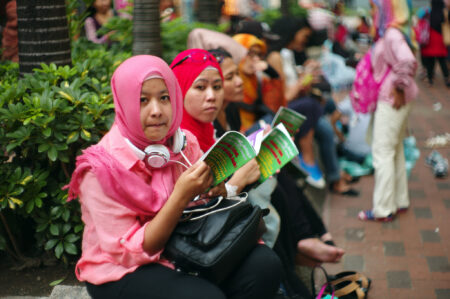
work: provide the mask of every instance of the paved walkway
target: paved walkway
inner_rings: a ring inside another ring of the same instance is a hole
[[[337,244],[347,251],[342,263],[325,266],[330,273],[336,273],[343,270],[353,270],[362,271],[372,279],[372,285],[368,298],[373,299],[408,298],[437,299],[450,299],[450,178],[440,179],[434,178],[431,169],[426,166],[425,157],[432,151],[424,146],[426,139],[432,136],[450,131],[450,89],[445,89],[439,68],[435,84],[432,88],[427,88],[424,83],[419,82],[420,92],[409,121],[409,128],[417,140],[417,145],[422,153],[409,179],[411,207],[407,213],[400,215],[391,223],[378,223],[362,222],[357,219],[357,212],[362,209],[370,209],[372,205],[373,176],[363,177],[355,187],[361,190],[361,197],[353,198],[330,195],[325,205],[324,218]],[[438,150],[445,158],[450,159],[450,146]],[[438,111],[433,110],[433,104],[439,102],[443,107]]]

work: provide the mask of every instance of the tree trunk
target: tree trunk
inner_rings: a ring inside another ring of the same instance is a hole
[[[217,0],[198,0],[197,3],[197,21],[205,23],[218,24],[219,19],[220,15],[219,6],[219,1]]]
[[[292,1],[288,0],[281,0],[281,5],[280,10],[283,16],[288,16],[289,14],[289,10],[290,2]]]
[[[133,28],[133,47],[132,49],[133,55],[149,54],[162,57],[162,48],[160,31],[160,27],[159,0],[135,0],[134,3]]]
[[[66,11],[65,0],[17,0],[18,29],[19,47],[19,56],[20,74],[31,73],[34,68],[39,68],[41,63],[61,65],[71,65],[71,47],[69,35]]]

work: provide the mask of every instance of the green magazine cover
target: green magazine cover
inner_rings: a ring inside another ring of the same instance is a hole
[[[223,181],[234,173],[238,169],[256,156],[256,153],[252,145],[243,134],[235,131],[228,131],[219,139],[216,142],[200,159],[205,161],[211,168],[213,173],[214,179],[213,186],[215,186]]]
[[[291,136],[294,136],[302,124],[306,119],[307,118],[303,115],[289,108],[284,107],[280,107],[275,116],[271,125],[274,129],[279,123],[283,123],[287,130]]]
[[[265,135],[262,129],[247,137],[236,131],[228,131],[199,159],[206,162],[211,168],[214,178],[213,186],[215,186],[229,177],[237,170],[255,157],[260,167],[261,176],[258,182],[261,183],[274,174],[294,157],[298,156],[298,151],[296,147],[284,125],[281,123]]]
[[[270,131],[262,140],[259,152],[256,157],[258,163],[260,167],[261,176],[258,182],[261,183],[271,176],[275,174],[277,170],[281,168],[299,154],[296,146],[292,140],[290,134],[282,123],[280,123]]]

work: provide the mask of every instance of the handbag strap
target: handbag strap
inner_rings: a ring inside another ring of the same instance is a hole
[[[238,205],[243,203],[247,201],[248,193],[244,192],[236,196],[230,197],[226,199],[237,201],[233,204],[222,208],[216,209],[215,209],[218,205],[223,199],[223,198],[218,201],[219,202],[210,207],[206,208],[202,211],[198,210],[192,211],[190,211],[191,214],[183,219],[183,221],[195,221],[203,218],[209,215],[219,212],[231,209]],[[205,212],[198,216],[194,216],[192,215],[196,212]]]
[[[358,281],[361,283],[361,287],[366,288],[366,290],[369,286],[369,283],[368,278],[364,275],[358,272],[355,272],[357,273],[347,275],[343,277],[341,277],[337,279],[332,280],[330,283],[335,286],[336,285],[344,281]]]
[[[334,297],[335,290],[333,285],[331,284],[330,279],[325,269],[321,266],[316,266],[312,269],[311,276],[311,285],[313,293],[313,297],[316,298],[322,298],[318,296],[320,295],[321,297],[325,291],[326,292],[330,293],[330,289],[331,289],[332,297],[333,299]],[[316,269],[321,269],[326,279],[326,283],[322,285],[322,287],[317,297],[315,297],[316,295],[315,282],[314,278],[314,274]]]

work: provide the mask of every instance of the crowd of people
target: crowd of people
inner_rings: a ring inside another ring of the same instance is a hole
[[[363,221],[390,221],[398,214],[408,210],[409,204],[403,140],[412,103],[418,92],[415,77],[417,67],[416,52],[420,55],[429,85],[434,84],[434,63],[439,62],[447,87],[450,83],[447,66],[449,54],[442,26],[449,17],[444,0],[431,0],[431,7],[420,11],[413,31],[411,2],[407,0],[370,0],[371,16],[361,17],[361,23],[352,30],[343,24],[341,2],[331,9],[308,4],[308,17],[281,17],[272,26],[247,18],[239,21],[228,34],[198,28],[191,32],[186,47],[170,64],[155,56],[142,55],[129,58],[116,69],[111,81],[115,111],[115,122],[99,143],[86,149],[79,158],[69,186],[69,199],[79,198],[84,228],[81,257],[76,266],[77,279],[86,282],[89,294],[94,298],[271,298],[278,296],[310,298],[310,292],[294,269],[299,265],[314,267],[323,263],[337,263],[346,252],[334,242],[321,217],[295,176],[284,168],[260,185],[254,186],[261,173],[255,158],[235,172],[227,181],[211,189],[212,177],[209,165],[199,159],[222,135],[231,130],[248,134],[259,128],[267,129],[279,107],[287,107],[305,116],[305,121],[293,138],[299,152],[299,166],[305,174],[305,182],[314,188],[327,188],[335,194],[358,197],[360,193],[350,185],[359,179],[340,169],[339,158],[361,163],[372,156],[375,179],[372,209],[360,212],[358,218]],[[177,270],[164,255],[164,248],[188,203],[195,197],[234,196],[247,191],[249,203],[271,210],[265,218],[266,231],[250,253],[225,281],[219,284]],[[357,113],[349,96],[337,97],[337,92],[349,92],[356,75],[355,67],[367,49],[359,46],[360,41],[369,41],[374,79],[380,83],[374,115]],[[117,13],[109,0],[95,0],[85,26],[87,38],[95,43],[108,43],[108,35],[99,36],[96,31]],[[156,166],[148,162],[150,147],[167,153],[163,164]],[[163,6],[162,11],[166,15],[168,7]]]

